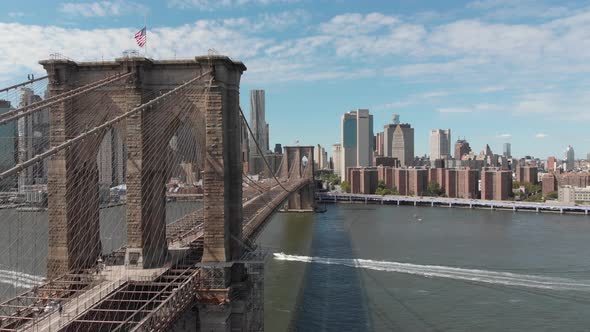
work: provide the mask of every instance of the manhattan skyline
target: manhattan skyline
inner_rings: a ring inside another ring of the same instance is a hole
[[[429,130],[437,128],[451,128],[455,137],[466,137],[475,151],[480,151],[487,143],[496,152],[502,152],[502,143],[511,142],[514,156],[533,155],[542,159],[552,155],[561,158],[570,143],[582,157],[590,150],[590,141],[585,134],[590,118],[586,110],[590,101],[587,56],[590,52],[590,36],[587,31],[590,10],[584,2],[528,1],[480,0],[444,4],[434,1],[376,1],[369,3],[349,1],[322,1],[321,8],[311,1],[197,1],[137,2],[120,0],[76,3],[64,1],[28,2],[3,2],[0,6],[1,16],[2,82],[42,70],[35,62],[56,52],[78,60],[107,60],[121,56],[123,50],[134,47],[133,33],[144,25],[144,13],[148,15],[147,56],[156,59],[171,57],[183,58],[206,53],[210,48],[242,61],[249,67],[242,80],[242,90],[265,89],[267,96],[267,122],[271,124],[270,143],[293,144],[297,139],[301,144],[329,146],[338,141],[340,115],[357,108],[368,108],[374,116],[375,132],[388,122],[392,113],[397,113],[415,128],[415,155],[428,154]],[[241,108],[249,111],[247,95],[241,94]]]

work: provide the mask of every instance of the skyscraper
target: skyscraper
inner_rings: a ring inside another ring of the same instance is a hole
[[[432,160],[449,158],[452,155],[450,154],[451,130],[449,129],[445,130],[439,129],[431,130],[430,135],[430,159]]]
[[[574,169],[574,166],[575,156],[573,147],[570,145],[569,144],[565,151],[566,171],[570,171]]]
[[[49,146],[49,110],[45,109],[38,112],[22,117],[17,120],[18,143],[18,162],[23,162],[46,150]],[[23,190],[25,186],[35,184],[39,182],[44,183],[47,175],[47,161],[26,168],[18,174],[19,191]],[[32,89],[24,88],[20,92],[20,107],[26,106],[42,100],[40,96],[36,95]]]
[[[250,90],[250,126],[252,130],[252,137],[249,138],[250,148],[249,166],[251,174],[259,174],[263,169],[263,161],[255,142],[257,142],[264,155],[269,151],[269,133],[268,135],[269,127],[265,120],[265,90]]]
[[[252,129],[254,137],[259,144],[262,150],[266,153],[269,149],[268,134],[268,125],[265,120],[265,90],[250,90],[250,125]],[[250,149],[252,151],[257,151],[257,149],[251,146]],[[255,144],[252,141],[251,144]]]
[[[414,129],[408,124],[400,124],[400,119],[398,114],[393,114],[392,119],[392,123],[384,126],[383,139],[383,156],[397,158],[400,162],[400,166],[410,166],[413,164],[414,154]]]
[[[332,145],[332,155],[334,171],[334,174],[341,176],[342,172],[341,171],[341,144],[337,143]]]
[[[384,156],[384,132],[379,132],[376,134],[376,138],[375,155],[378,156]]]
[[[507,158],[511,158],[512,157],[511,152],[511,144],[509,143],[504,143],[503,146],[503,156]]]
[[[392,148],[392,157],[397,158],[399,161],[401,166],[412,166],[414,161],[414,129],[408,124],[398,124],[395,129],[393,133]]]
[[[346,171],[347,167],[368,166],[372,166],[373,138],[373,117],[367,109],[358,109],[344,114],[342,117],[342,134],[341,163],[340,172],[342,180],[346,178]]]
[[[318,145],[314,148],[314,160],[316,165],[316,170],[319,170],[328,168],[328,165],[327,154],[324,147],[323,148],[320,144],[316,144]]]
[[[454,150],[454,156],[455,160],[461,160],[462,156],[466,154],[468,154],[472,151],[468,142],[464,139],[460,139],[455,143]]]

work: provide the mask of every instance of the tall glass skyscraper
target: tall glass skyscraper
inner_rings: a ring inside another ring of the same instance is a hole
[[[566,156],[565,163],[566,171],[570,171],[574,169],[575,154],[574,151],[573,147],[570,145],[567,146],[565,153],[565,158]]]
[[[340,160],[340,175],[342,179],[346,179],[346,169],[349,167],[364,166],[372,166],[373,140],[373,115],[370,114],[368,109],[357,109],[344,114],[342,117],[342,142]]]

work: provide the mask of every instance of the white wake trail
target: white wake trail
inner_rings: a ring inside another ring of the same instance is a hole
[[[511,286],[516,286],[545,289],[560,290],[590,291],[590,281],[586,280],[578,280],[563,278],[538,276],[476,269],[467,269],[444,266],[430,265],[421,265],[406,263],[360,259],[344,259],[289,255],[282,253],[273,253],[275,260],[339,265],[374,270],[402,273],[430,277],[445,278]]]
[[[32,288],[41,284],[45,281],[45,278],[40,276],[28,274],[23,272],[14,271],[6,270],[0,270],[0,283],[12,285],[12,286],[22,288]]]

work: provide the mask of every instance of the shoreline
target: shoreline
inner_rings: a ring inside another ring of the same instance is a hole
[[[364,194],[330,193],[323,192],[321,193],[316,193],[316,203],[323,203],[369,204],[390,205],[405,205],[456,208],[498,210],[512,211],[516,212],[520,211],[540,213],[541,212],[563,214],[573,214],[590,215],[590,206],[555,205],[546,203],[526,202],[502,201],[492,201],[476,199],[445,198],[441,197],[418,197],[387,195],[387,196]]]

